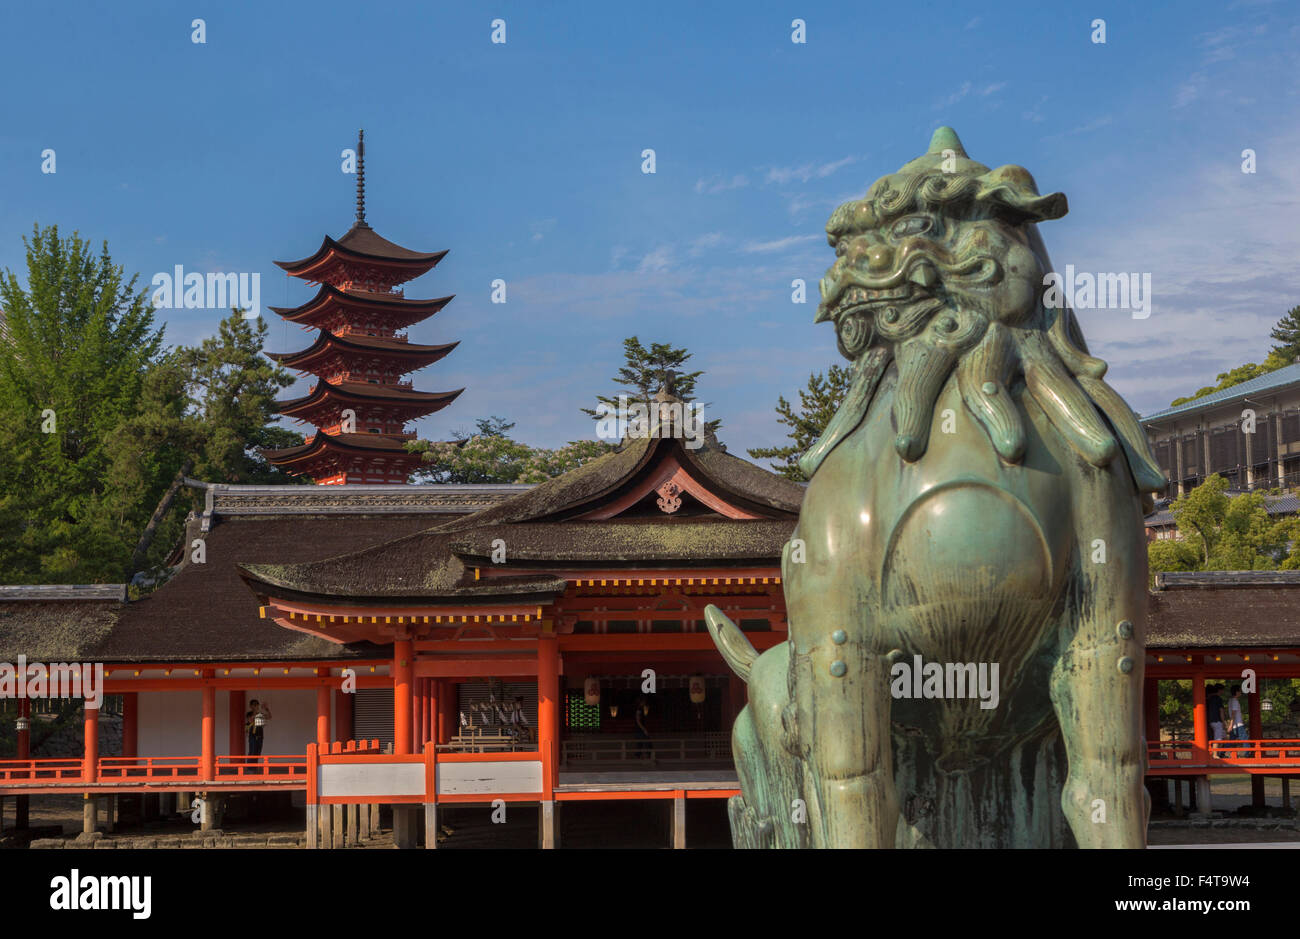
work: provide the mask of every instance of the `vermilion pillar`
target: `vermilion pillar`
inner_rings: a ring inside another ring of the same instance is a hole
[[[246,691],[230,691],[229,700],[229,726],[228,730],[230,754],[242,756],[246,751],[245,715],[246,711]]]
[[[456,698],[456,684],[448,680],[438,680],[437,707],[437,732],[436,740],[438,744],[447,744],[450,739],[450,729],[455,719],[454,713],[455,709],[454,702]]]
[[[1200,757],[1208,757],[1209,731],[1207,717],[1206,675],[1202,672],[1197,672],[1193,678],[1193,707],[1194,729],[1194,745]],[[1209,811],[1201,807],[1200,811]]]
[[[426,738],[428,694],[428,678],[417,678],[416,683],[416,694],[414,720],[415,753],[423,752],[423,745]]]
[[[1143,702],[1143,707],[1145,718],[1145,735],[1149,746],[1157,745],[1160,741],[1159,720],[1159,679],[1149,677],[1144,679]]]
[[[201,779],[208,780],[215,779],[215,746],[216,688],[210,682],[212,675],[209,671],[202,675],[205,682],[201,690],[202,700],[202,718],[201,723],[202,737],[199,775]]]
[[[126,757],[136,757],[138,753],[138,693],[132,692],[122,694],[123,721],[122,740],[122,749],[121,756]]]
[[[353,724],[352,695],[337,689],[334,693],[334,704],[336,731],[336,739],[343,741],[353,739]]]
[[[394,752],[400,755],[412,753],[413,736],[412,701],[413,645],[411,639],[399,639],[394,642],[394,657],[392,671],[394,682]]]
[[[83,705],[84,721],[83,779],[87,782],[95,782],[97,778],[98,736],[98,709]]]
[[[538,648],[538,747],[543,764],[543,799],[549,801],[553,799],[553,789],[557,780],[560,704],[558,643],[553,635],[540,637]]]
[[[325,684],[317,687],[316,704],[316,742],[323,747],[328,747],[330,740],[330,707],[331,699],[330,690]]]
[[[429,679],[428,704],[425,705],[424,714],[424,739],[435,745],[438,745],[438,693],[441,689],[442,682]]]

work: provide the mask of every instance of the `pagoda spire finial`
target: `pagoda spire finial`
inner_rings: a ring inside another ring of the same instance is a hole
[[[356,218],[358,224],[365,225],[365,186],[364,163],[364,132],[362,128],[359,132],[357,154],[357,190],[356,203],[357,207]]]

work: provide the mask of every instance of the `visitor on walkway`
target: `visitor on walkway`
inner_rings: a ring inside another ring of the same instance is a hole
[[[1228,701],[1228,712],[1230,728],[1229,734],[1231,739],[1245,741],[1248,737],[1248,728],[1243,718],[1243,711],[1240,698],[1241,690],[1240,685],[1234,685],[1231,690],[1231,696]]]
[[[647,701],[645,697],[640,697],[637,702],[635,709],[635,724],[637,736],[637,755],[644,753],[648,756],[652,756],[652,746],[650,742],[650,734],[646,725],[646,719],[649,710]]]
[[[1207,717],[1211,734],[1211,739],[1216,741],[1225,739],[1224,710],[1223,703],[1220,693],[1224,686],[1219,684],[1211,684],[1207,689],[1209,696],[1207,700]]]
[[[271,713],[268,707],[262,705],[256,698],[250,702],[250,708],[246,713],[247,755],[252,756],[261,756],[264,738],[264,722],[271,719]],[[261,725],[257,722],[257,718],[260,714],[264,719]]]

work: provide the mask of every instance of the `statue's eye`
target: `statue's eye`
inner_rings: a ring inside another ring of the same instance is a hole
[[[931,230],[934,221],[929,217],[925,216],[912,216],[896,220],[891,229],[892,237],[899,238],[922,234]]]

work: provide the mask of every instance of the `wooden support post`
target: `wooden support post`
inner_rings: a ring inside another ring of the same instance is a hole
[[[418,825],[417,806],[413,804],[394,804],[392,808],[393,814],[393,833],[394,843],[397,848],[404,849],[417,847],[418,837]]]
[[[1195,777],[1197,810],[1198,814],[1203,814],[1208,815],[1213,811],[1212,806],[1212,800],[1210,783],[1208,775]]]
[[[324,748],[328,748],[330,741],[330,704],[331,700],[330,689],[323,685],[317,688],[316,703],[316,742]]]
[[[369,806],[370,818],[369,830],[371,838],[377,836],[381,830],[381,825],[380,804],[374,803]]]
[[[83,808],[83,833],[94,833],[97,828],[97,810],[98,810],[96,797],[92,794],[88,793],[84,795]]]
[[[335,849],[341,849],[345,846],[344,813],[345,806],[341,804],[334,804],[332,807],[332,832],[331,847]]]
[[[228,710],[228,752],[232,755],[241,756],[245,755],[246,749],[245,719],[246,709],[246,691],[230,691]]]
[[[1281,778],[1281,786],[1282,806],[1285,810],[1291,808],[1290,801],[1290,780],[1289,776],[1283,775]]]
[[[356,847],[360,842],[358,830],[359,808],[357,804],[353,803],[346,806],[346,826],[345,847]]]
[[[413,738],[412,699],[413,648],[411,639],[399,639],[394,642],[394,657],[392,671],[394,682],[394,752],[398,755],[408,755],[412,753]]]
[[[216,778],[215,763],[215,727],[216,719],[215,686],[205,683],[201,689],[202,706],[201,731],[202,735],[199,777],[204,780],[212,780]],[[210,672],[205,671],[203,677],[206,679],[212,677]]]
[[[105,797],[105,830],[109,833],[115,833],[116,827],[118,802],[116,794],[110,794]]]
[[[686,849],[686,800],[683,792],[673,797],[672,804],[673,834],[673,849]]]
[[[559,832],[558,817],[560,804],[553,800],[545,800],[540,803],[539,818],[539,847],[544,850],[555,849],[559,847]]]
[[[332,830],[333,814],[331,805],[320,805],[319,811],[320,846],[324,849],[331,849],[334,847]]]
[[[1184,806],[1182,793],[1183,785],[1181,777],[1176,777],[1173,779],[1174,799],[1174,812],[1175,816],[1180,818],[1184,816]]]
[[[437,804],[432,802],[425,802],[424,808],[425,849],[433,849],[437,848],[438,824]]]
[[[200,802],[199,811],[199,830],[204,831],[210,831],[219,827],[216,820],[218,815],[217,808],[217,801],[220,796],[207,792],[202,792],[198,794]]]
[[[359,805],[358,829],[359,841],[366,841],[370,839],[372,834],[371,829],[371,805]]]
[[[307,849],[319,849],[319,818],[321,806],[309,803],[306,807],[306,823]]]

